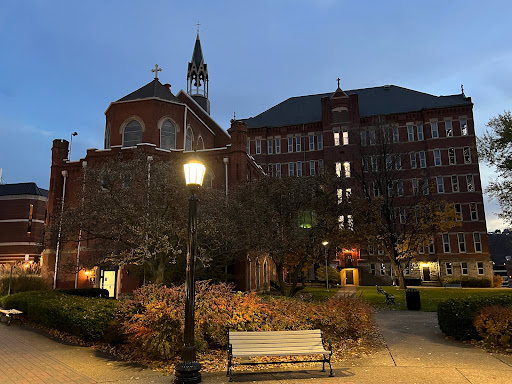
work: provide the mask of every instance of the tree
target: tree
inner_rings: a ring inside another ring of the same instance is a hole
[[[478,147],[479,153],[485,161],[497,168],[498,173],[498,177],[494,180],[490,182],[486,190],[491,196],[497,199],[503,211],[498,216],[512,224],[512,120],[512,115],[510,111],[507,111],[489,120],[487,124],[488,128],[482,138],[478,140]]]
[[[339,284],[341,280],[340,272],[335,268],[328,266],[327,269],[327,274],[329,285],[335,284]],[[326,281],[326,266],[322,266],[317,269],[316,274],[319,281]]]
[[[402,167],[408,157],[401,153],[401,147],[393,141],[393,131],[391,126],[386,126],[376,119],[372,128],[359,136],[366,140],[366,133],[369,132],[369,142],[359,142],[359,155],[354,162],[363,166],[356,167],[352,174],[361,193],[355,195],[351,199],[354,222],[357,228],[356,232],[364,235],[359,242],[368,249],[381,250],[390,261],[398,277],[400,288],[405,289],[404,271],[410,262],[419,254],[421,249],[430,245],[436,235],[457,225],[454,206],[432,194],[434,187],[428,174],[421,171],[421,164],[410,181],[405,179],[406,174],[411,178],[411,171],[404,171]]]

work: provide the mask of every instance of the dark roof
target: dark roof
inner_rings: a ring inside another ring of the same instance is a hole
[[[200,41],[199,37],[199,33],[198,32],[197,36],[193,53],[192,59],[192,63],[196,63],[196,68],[200,68],[199,67],[204,60]]]
[[[489,246],[489,250],[492,261],[497,265],[503,265],[506,261],[505,256],[512,256],[512,233],[494,233],[492,234],[488,234]]]
[[[39,196],[48,197],[48,190],[43,189],[38,187],[33,181],[28,183],[4,184],[0,184],[0,196],[17,195],[35,195]]]
[[[162,85],[158,79],[154,79],[154,80],[142,87],[118,100],[116,101],[127,101],[143,99],[150,98],[157,98],[174,102],[181,103],[172,93],[166,86]]]
[[[446,96],[436,96],[392,85],[345,91],[347,95],[358,94],[359,112],[360,116],[364,117],[402,113],[417,111],[424,109],[428,109],[462,105],[472,105],[471,99],[462,94]],[[252,118],[244,119],[249,128],[253,128],[267,126],[272,127],[301,124],[321,121],[321,99],[325,97],[332,97],[334,92],[296,97],[290,98]]]

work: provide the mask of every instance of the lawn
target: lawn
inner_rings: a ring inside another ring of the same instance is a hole
[[[453,298],[491,296],[489,295],[512,294],[512,289],[506,288],[464,288],[460,289],[456,288],[418,287],[413,287],[420,291],[420,296],[422,311],[433,312],[437,311],[437,306],[439,302]],[[396,304],[393,306],[385,304],[385,294],[378,294],[375,286],[359,286],[357,289],[358,295],[362,295],[364,299],[374,306],[380,308],[390,308],[402,310],[407,310],[405,292],[394,286],[383,286],[384,291],[394,295]]]
[[[327,292],[326,287],[308,286],[307,287],[300,291],[299,293],[306,294],[311,294],[313,300],[322,301],[324,301],[331,297],[335,295],[338,290],[338,288],[329,288],[329,292]]]

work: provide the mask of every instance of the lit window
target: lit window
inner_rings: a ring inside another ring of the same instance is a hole
[[[463,221],[462,210],[462,205],[459,203],[455,203],[454,206],[456,214],[456,221]]]
[[[422,168],[426,168],[426,152],[424,151],[420,151],[419,153],[420,163],[420,167]]]
[[[301,137],[299,136],[295,138],[296,142],[296,152],[301,152]]]
[[[439,137],[438,128],[438,123],[436,122],[431,122],[431,137],[433,138],[437,138]]]
[[[446,274],[449,275],[453,275],[453,269],[452,264],[451,262],[447,262],[445,265],[446,269]]]
[[[271,138],[267,138],[267,143],[268,149],[267,153],[270,154],[274,153],[273,152],[273,140]]]
[[[192,151],[193,149],[192,145],[193,141],[193,132],[191,128],[189,127],[187,127],[186,131],[185,150],[186,151]],[[259,151],[257,149],[257,153],[262,153],[261,152],[261,139],[259,143],[260,144]]]
[[[455,150],[454,148],[450,148],[448,149],[449,163],[451,165],[455,165],[456,163],[456,155]]]
[[[288,163],[288,176],[293,176],[294,174],[294,163]]]
[[[393,126],[393,141],[394,143],[398,143],[399,141],[399,129],[396,125],[394,128]]]
[[[276,137],[275,140],[275,152],[276,154],[280,154],[281,152],[281,139],[280,137]]]
[[[420,141],[424,140],[423,129],[423,124],[422,126],[421,124],[417,126],[417,137],[418,141]]]
[[[351,177],[351,170],[350,163],[348,162],[344,162],[343,164],[343,168],[346,179],[347,178]]]
[[[448,233],[444,233],[443,235],[442,233],[443,247],[444,253],[450,253],[450,242],[449,235]]]
[[[338,177],[341,177],[342,169],[342,164],[340,162],[336,162],[335,164],[335,168],[336,174]]]
[[[333,131],[334,139],[334,146],[339,146],[340,144],[340,133],[339,131],[335,131],[334,133]],[[311,135],[310,137],[310,151],[311,149]]]
[[[441,176],[437,176],[436,178],[437,188],[437,192],[439,193],[443,193],[445,192],[444,187],[444,178]]]
[[[261,154],[261,140],[262,139],[258,138],[256,140],[256,154]]]
[[[472,161],[471,156],[471,152],[470,147],[464,147],[463,151],[464,159],[464,163],[466,164],[470,164]]]
[[[302,162],[297,162],[296,165],[296,174],[298,177],[302,177]]]
[[[375,145],[376,143],[376,139],[375,130],[369,130],[369,144],[371,145]]]
[[[434,149],[434,165],[436,166],[440,166],[442,165],[441,158],[441,154],[439,149]]]
[[[351,215],[347,215],[347,221],[346,219],[347,229],[354,231],[353,230],[353,216]]]
[[[314,176],[315,174],[315,162],[316,161],[312,160],[309,162],[310,168],[310,176]]]
[[[337,189],[338,204],[342,203],[343,199],[343,189]]]
[[[410,165],[411,169],[416,169],[417,167],[416,153],[415,152],[411,152],[410,155]]]
[[[467,120],[463,119],[461,121],[460,119],[461,135],[464,136],[468,135],[468,127]]]
[[[470,208],[470,216],[472,221],[476,221],[478,220],[478,216],[477,205],[476,203],[471,203],[469,204]]]
[[[464,233],[458,233],[457,236],[458,237],[459,253],[466,253],[466,246],[465,237]]]
[[[408,127],[407,125],[408,133],[408,141],[410,142],[414,141],[414,126],[410,125]]]
[[[445,123],[446,137],[451,137],[453,136],[452,121],[450,120],[446,120]]]
[[[318,150],[322,150],[323,148],[323,138],[322,134],[318,134],[317,137],[317,146]]]
[[[484,263],[482,262],[477,262],[477,267],[479,276],[480,275],[484,275]]]
[[[386,274],[386,270],[385,265],[386,264],[382,263],[380,265],[380,273],[381,275],[385,275]]]
[[[461,266],[462,275],[468,275],[468,266],[467,262],[463,262],[462,261]]]
[[[475,252],[482,252],[481,235],[479,232],[475,232],[473,235],[474,241],[474,246]]]
[[[293,152],[293,137],[289,137],[287,138],[288,140],[288,151],[289,153]]]
[[[344,130],[342,133],[343,137],[343,145],[348,145],[349,143],[349,138],[348,131]]]
[[[139,122],[135,120],[131,120],[125,127],[123,133],[123,147],[128,147],[135,146],[142,142],[142,127]]]
[[[474,192],[475,188],[474,183],[474,178],[472,174],[466,176],[467,186],[467,191],[470,192]]]
[[[172,149],[176,149],[176,129],[173,123],[169,120],[165,120],[161,127],[161,135],[160,140],[161,148],[168,150]]]
[[[459,192],[459,189],[458,176],[454,175],[455,176],[451,176],[452,193],[453,192]]]

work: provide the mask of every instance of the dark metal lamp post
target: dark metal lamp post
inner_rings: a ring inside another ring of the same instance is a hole
[[[182,350],[181,361],[175,366],[174,384],[197,383],[201,383],[200,363],[196,361],[196,355],[194,337],[195,288],[195,260],[197,253],[197,207],[198,199],[196,194],[198,190],[202,185],[206,169],[205,165],[196,157],[192,157],[184,165],[186,183],[190,190],[187,253],[186,284],[185,320],[184,333],[184,344]]]

